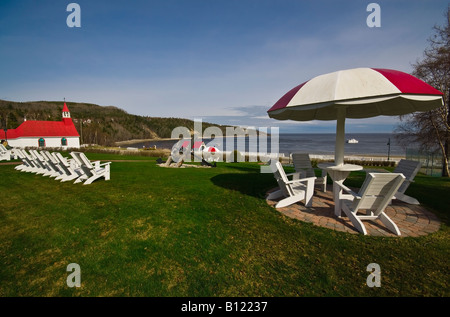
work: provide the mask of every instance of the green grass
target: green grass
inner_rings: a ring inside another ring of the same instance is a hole
[[[112,162],[111,181],[100,180],[88,186],[57,182],[49,178],[16,171],[12,165],[0,166],[1,209],[0,214],[0,296],[274,296],[449,296],[449,239],[448,216],[450,180],[419,175],[409,190],[444,221],[438,232],[420,238],[388,238],[357,235],[334,231],[288,218],[266,204],[264,193],[277,185],[271,174],[261,174],[256,163],[219,163],[217,168],[208,169],[198,168],[173,169],[157,167],[154,158],[136,158],[136,162]],[[66,285],[67,267],[72,262],[81,266],[81,288],[71,288]],[[377,262],[381,268],[381,288],[368,288],[366,266]],[[90,159],[114,160],[131,159],[115,155],[87,153]],[[348,179],[348,185],[360,185],[364,174],[356,173]]]

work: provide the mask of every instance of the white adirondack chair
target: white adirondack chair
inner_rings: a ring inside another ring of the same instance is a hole
[[[79,164],[85,175],[78,178],[75,182],[76,183],[82,180],[87,177],[86,181],[84,181],[84,185],[87,185],[98,179],[103,177],[106,181],[110,179],[110,166],[111,162],[100,164],[100,161],[92,162],[87,158],[83,152],[71,152],[70,154],[77,162]]]
[[[27,171],[29,172],[39,174],[39,173],[43,174],[44,173],[44,169],[43,168],[36,159],[31,153],[27,153],[27,151],[23,149],[24,150],[21,150],[22,153],[28,162],[33,166],[32,168]]]
[[[56,177],[55,180],[59,180],[62,182],[71,181],[76,179],[84,174],[79,166],[78,168],[75,163],[71,160],[64,157],[58,152],[52,152],[51,154],[55,159],[60,169],[63,173],[62,175]]]
[[[393,173],[400,173],[405,176],[405,180],[396,193],[393,198],[404,202],[410,204],[418,205],[421,203],[417,199],[409,196],[405,194],[405,192],[411,183],[414,182],[414,179],[421,167],[421,163],[416,161],[401,159],[395,168]],[[387,170],[383,170],[367,169],[366,172],[368,173],[372,172],[376,173],[380,172],[389,173]]]
[[[30,153],[36,163],[40,166],[40,170],[36,173],[44,176],[49,176],[53,174],[53,171],[49,165],[44,157],[36,150],[29,150]]]
[[[20,171],[22,171],[27,167],[27,163],[25,159],[24,160],[23,155],[20,151],[20,149],[15,149],[15,154],[22,162],[22,164],[17,165],[13,168]]]
[[[299,178],[311,177],[315,177],[315,172],[312,166],[310,157],[308,153],[300,153],[296,152],[291,154],[293,164],[296,172],[300,173]],[[316,177],[315,184],[319,184],[323,187],[323,192],[326,192],[327,178],[327,172],[323,169],[321,177]]]
[[[0,142],[0,161],[5,160],[10,161],[11,159],[11,150],[6,149],[6,147],[2,144]]]
[[[42,157],[46,159],[46,162],[52,171],[52,173],[48,176],[53,177],[55,177],[55,179],[58,177],[62,176],[64,173],[59,166],[58,162],[50,152],[46,150],[42,150],[41,153]]]
[[[361,220],[372,220],[379,219],[386,227],[397,235],[401,235],[400,231],[395,223],[386,215],[384,211],[397,191],[406,178],[401,173],[368,173],[359,193],[354,192],[343,184],[338,184],[342,189],[351,195],[343,195],[342,210],[349,218],[357,230],[366,235],[367,231]],[[365,210],[365,215],[357,214]]]
[[[280,162],[275,162],[275,167],[271,163],[273,173],[276,180],[279,186],[279,190],[271,193],[267,196],[267,200],[277,199],[281,197],[285,197],[276,204],[275,208],[280,208],[288,206],[298,202],[304,199],[304,205],[308,207],[312,206],[312,199],[314,192],[314,182],[316,177],[312,177],[290,180],[287,178],[296,175],[296,173],[286,174]]]
[[[405,192],[411,183],[414,182],[414,179],[421,167],[421,163],[419,162],[409,160],[401,159],[396,167],[393,172],[396,173],[400,173],[404,175],[406,179],[400,187],[394,197],[396,199],[406,202],[406,203],[419,205],[420,204],[418,200],[405,194]]]
[[[24,152],[23,154],[23,150],[17,148],[16,147],[15,152],[22,161],[22,164],[16,166],[15,169],[24,172],[34,172],[37,168],[34,164],[31,159],[30,160]]]
[[[84,164],[82,159],[76,154],[79,152],[72,152],[68,154],[70,154],[71,158],[72,156],[71,163],[77,170],[77,171],[82,174],[76,179],[74,183],[79,183],[85,181],[93,175],[90,172],[86,167],[84,169],[83,166]],[[93,163],[96,164],[96,162]]]

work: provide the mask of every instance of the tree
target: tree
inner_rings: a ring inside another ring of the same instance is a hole
[[[401,123],[395,128],[401,140],[415,141],[423,151],[440,151],[443,157],[442,176],[449,177],[449,165],[448,160],[450,152],[450,49],[450,5],[446,13],[446,24],[443,26],[434,26],[435,34],[429,38],[430,46],[424,51],[424,55],[422,59],[413,64],[413,75],[421,79],[442,92],[443,92],[443,106],[432,111],[420,113],[416,113],[400,117]]]

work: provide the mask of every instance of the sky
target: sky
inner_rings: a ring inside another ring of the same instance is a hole
[[[411,73],[413,63],[418,61],[429,44],[427,40],[433,35],[433,26],[444,24],[448,0],[396,0],[376,1],[348,0],[200,0],[81,0],[75,1],[53,0],[1,0],[0,5],[0,99],[23,102],[44,100],[94,103],[103,106],[116,106],[132,114],[156,117],[173,117],[195,119],[213,123],[267,128],[278,127],[281,133],[334,133],[335,121],[313,121],[309,122],[279,121],[268,117],[267,110],[292,88],[318,75],[345,69],[361,67],[389,68]],[[377,117],[372,119],[346,120],[346,133],[391,132],[399,121],[398,117]],[[369,27],[366,20],[371,13],[366,7],[373,2],[380,6],[379,27]],[[69,20],[80,22],[80,27],[69,27],[67,20],[75,11],[66,9],[71,2],[79,5],[79,18]]]

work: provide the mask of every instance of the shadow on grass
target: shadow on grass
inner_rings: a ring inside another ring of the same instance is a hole
[[[238,191],[243,194],[259,198],[265,198],[266,192],[270,189],[277,186],[274,178],[272,174],[267,174],[259,173],[253,172],[255,173],[230,173],[220,174],[215,176],[211,178],[211,182],[215,185],[229,190]],[[242,167],[235,167],[240,170],[246,170],[255,171],[255,169]]]
[[[226,167],[230,169],[233,169],[238,170],[243,172],[258,173],[259,175],[260,171],[260,165],[253,164],[251,165],[247,165],[249,164],[244,165],[239,163],[227,163]]]

